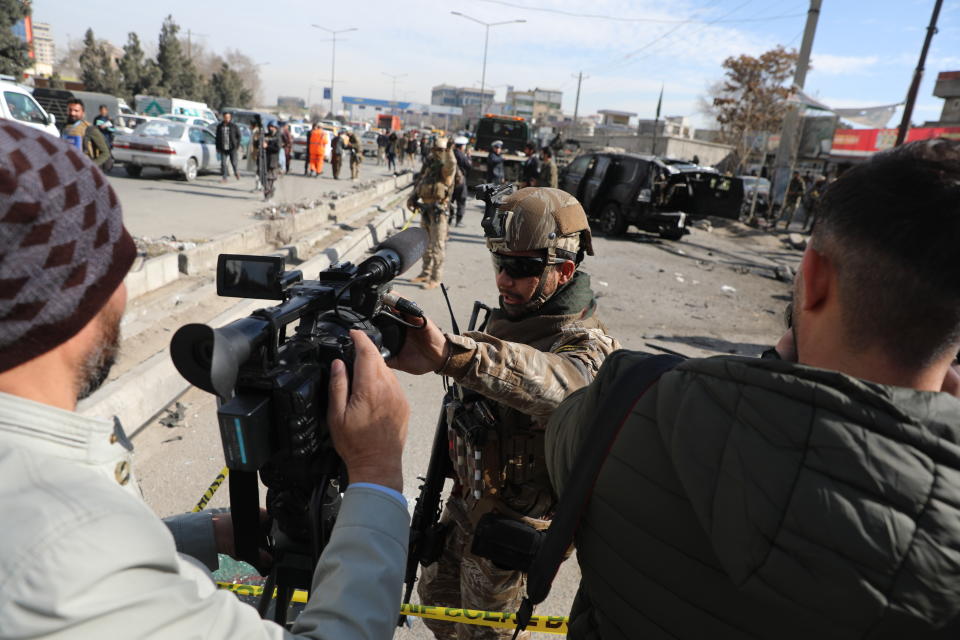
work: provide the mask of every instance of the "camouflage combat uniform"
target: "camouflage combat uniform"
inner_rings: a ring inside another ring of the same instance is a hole
[[[414,197],[420,201],[421,225],[428,234],[428,244],[422,260],[422,272],[414,280],[426,280],[427,284],[438,283],[442,278],[445,247],[448,231],[448,210],[455,179],[456,161],[452,148],[444,146],[440,153],[433,152],[427,157],[414,188]],[[445,146],[445,140],[437,143]]]
[[[516,321],[495,309],[486,333],[474,332],[447,336],[452,348],[450,358],[440,372],[483,396],[496,422],[482,448],[482,482],[475,482],[473,470],[458,469],[458,477],[441,519],[451,524],[440,560],[422,569],[418,590],[422,603],[494,611],[516,612],[526,591],[523,573],[497,568],[488,560],[470,553],[476,521],[489,510],[523,521],[539,530],[548,526],[554,500],[544,461],[544,427],[552,411],[572,392],[590,383],[605,357],[620,346],[595,315],[596,305],[587,274],[579,272],[551,298],[539,313]],[[427,626],[441,639],[499,639],[513,636],[510,630],[426,620]],[[457,451],[452,451],[455,470]],[[464,444],[458,440],[458,452]]]

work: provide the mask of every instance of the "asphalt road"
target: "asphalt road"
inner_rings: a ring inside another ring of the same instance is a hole
[[[261,192],[252,191],[255,185],[255,172],[244,169],[246,161],[240,161],[240,180],[230,178],[222,184],[218,165],[216,173],[201,174],[195,182],[186,182],[176,174],[151,168],[144,169],[142,177],[128,178],[121,164],[114,168],[108,177],[123,204],[125,223],[132,235],[157,239],[164,236],[173,236],[182,241],[202,241],[255,223],[254,212],[266,206]],[[274,200],[279,203],[291,203],[359,189],[368,181],[390,175],[384,166],[376,166],[376,158],[366,157],[360,167],[360,178],[355,182],[350,180],[349,165],[344,163],[338,180],[333,180],[330,162],[325,163],[323,175],[311,179],[303,175],[304,161],[294,160],[291,171],[278,181]]]
[[[797,263],[800,253],[784,247],[776,236],[742,228],[695,231],[680,242],[661,241],[645,234],[631,234],[619,239],[595,238],[596,255],[583,263],[599,299],[599,315],[625,348],[648,349],[651,343],[693,356],[732,353],[756,356],[782,334],[781,314],[791,286],[772,277],[773,265]],[[147,502],[162,516],[190,509],[223,465],[213,399],[194,389],[182,397],[182,418],[167,426],[154,422],[133,438],[138,451],[136,465]],[[450,289],[453,309],[462,330],[466,326],[474,299],[495,305],[498,297],[480,226],[481,206],[471,202],[464,227],[451,229],[444,281]],[[417,476],[425,473],[442,392],[441,378],[432,374],[420,377],[399,374],[412,410],[404,462],[405,494],[412,509],[419,485]],[[579,581],[579,571],[574,557],[563,565],[548,599],[537,611],[546,615],[567,615]],[[416,267],[395,282],[399,294],[415,300],[444,328],[452,326],[440,290],[423,291],[407,280],[417,272]],[[423,624],[415,621],[412,629],[398,632],[397,638],[432,638]],[[227,493],[224,489],[215,496],[212,506],[227,506]]]

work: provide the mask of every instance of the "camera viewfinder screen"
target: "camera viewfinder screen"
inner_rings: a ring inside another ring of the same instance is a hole
[[[283,257],[265,256],[220,255],[218,263],[217,278],[217,293],[222,296],[267,299],[282,299],[281,278],[284,271],[284,261]]]

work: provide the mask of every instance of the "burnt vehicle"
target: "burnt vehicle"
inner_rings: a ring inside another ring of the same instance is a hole
[[[560,171],[560,188],[577,197],[590,218],[598,223],[600,230],[608,235],[622,235],[631,224],[642,230],[657,233],[663,238],[677,240],[688,232],[689,219],[711,215],[734,219],[738,218],[743,197],[743,185],[740,179],[722,175],[714,169],[670,159],[632,153],[601,151],[582,154]]]

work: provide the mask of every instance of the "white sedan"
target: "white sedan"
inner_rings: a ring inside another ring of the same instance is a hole
[[[158,119],[140,124],[134,130],[132,134],[115,137],[113,148],[113,155],[116,161],[124,163],[126,172],[130,177],[139,177],[144,167],[152,167],[180,172],[187,181],[193,181],[201,170],[215,171],[220,167],[215,145],[215,137],[211,132],[203,128],[167,120]]]

